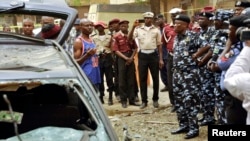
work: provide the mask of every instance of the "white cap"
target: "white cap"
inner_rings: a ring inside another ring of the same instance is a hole
[[[144,18],[147,17],[153,18],[154,16],[155,15],[151,12],[146,12],[142,14]]]
[[[182,9],[178,8],[174,8],[170,10],[169,13],[172,14],[181,13],[182,11]]]

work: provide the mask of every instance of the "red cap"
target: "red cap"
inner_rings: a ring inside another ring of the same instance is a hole
[[[103,22],[103,21],[99,21],[94,24],[95,27],[100,26],[101,26],[106,29],[107,27],[106,23]]]
[[[214,12],[216,9],[214,7],[210,6],[208,6],[204,7],[201,11],[202,12]]]
[[[113,19],[109,21],[109,25],[113,24],[114,23],[119,23],[120,21],[120,19],[116,18]]]
[[[119,25],[124,23],[129,24],[129,21],[127,20],[121,20],[119,23]]]

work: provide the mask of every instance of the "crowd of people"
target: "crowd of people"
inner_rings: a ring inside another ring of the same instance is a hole
[[[250,117],[246,114],[249,110],[249,103],[246,96],[249,92],[246,87],[247,82],[247,78],[239,82],[243,75],[250,74],[246,62],[246,53],[241,55],[241,50],[245,50],[249,46],[245,42],[245,40],[241,40],[243,29],[248,29],[249,10],[250,2],[246,1],[237,1],[235,4],[235,11],[224,9],[208,10],[204,8],[200,12],[198,17],[199,31],[190,29],[190,17],[184,14],[177,15],[174,19],[174,30],[176,34],[173,47],[173,81],[174,105],[176,108],[177,118],[179,122],[179,129],[172,131],[172,134],[187,133],[185,139],[193,138],[199,135],[199,126],[203,126],[215,124],[219,125],[238,124],[247,125]],[[197,116],[199,112],[203,115],[199,120]],[[242,55],[242,59],[237,57]]]
[[[163,14],[155,15],[151,12],[146,12],[142,14],[144,21],[142,24],[137,20],[134,21],[133,26],[129,32],[129,21],[115,18],[111,20],[108,25],[101,21],[94,23],[86,19],[81,19],[80,23],[81,29],[81,34],[76,40],[74,44],[74,56],[77,61],[86,59],[87,57],[89,61],[79,63],[82,67],[84,71],[95,85],[97,76],[99,81],[97,87],[101,93],[100,99],[104,104],[104,76],[107,81],[109,96],[108,104],[112,106],[112,91],[118,97],[120,97],[122,107],[126,108],[128,104],[137,106],[141,109],[146,108],[148,103],[148,72],[152,76],[153,90],[153,107],[158,108],[159,92],[168,91],[170,102],[172,105],[172,112],[176,112],[180,127],[170,133],[175,134],[186,133],[185,139],[193,138],[199,135],[199,126],[203,126],[215,124],[221,125],[234,124],[249,124],[250,119],[248,113],[249,106],[247,82],[249,74],[249,57],[247,56],[249,51],[249,42],[240,39],[242,30],[248,28],[245,21],[250,18],[250,2],[246,1],[236,1],[234,10],[210,8],[206,7],[199,12],[197,21],[193,21],[181,8],[174,8],[167,12],[171,15],[171,20],[168,24]],[[139,90],[142,103],[138,104],[136,98]],[[160,77],[165,87],[160,90],[159,85]],[[136,80],[136,69],[138,69],[139,78],[138,83]],[[135,65],[134,60],[137,53],[138,65]],[[88,46],[85,42],[92,45],[92,49],[88,49]],[[98,31],[95,35],[91,35],[94,29]],[[198,113],[201,113],[202,118],[198,119]],[[98,67],[101,73],[94,71]],[[95,62],[94,58],[98,58],[98,63]],[[104,29],[109,29],[109,32],[104,32]],[[90,67],[85,66],[86,62]]]

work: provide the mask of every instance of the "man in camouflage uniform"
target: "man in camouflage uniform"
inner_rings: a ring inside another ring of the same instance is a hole
[[[224,49],[226,45],[226,42],[228,38],[228,32],[229,32],[227,23],[230,17],[231,18],[233,16],[233,12],[229,10],[218,9],[216,12],[214,19],[214,24],[216,32],[216,34],[212,37],[213,43],[212,43],[210,51],[212,52],[212,57],[208,64],[208,69],[212,71],[214,74],[215,88],[214,86],[215,102],[217,120],[217,124],[222,125],[227,123],[225,112],[225,103],[224,105],[225,97],[226,96],[224,92],[224,91],[221,90],[220,85],[221,71],[218,66],[217,61],[218,58]]]
[[[199,48],[197,52],[193,54],[193,60],[196,61],[199,67],[199,73],[201,85],[200,90],[200,103],[202,108],[201,109],[203,113],[203,118],[200,125],[202,126],[212,124],[216,123],[215,122],[214,112],[215,110],[215,96],[213,91],[215,86],[213,77],[213,73],[209,70],[207,69],[206,65],[208,61],[211,57],[211,53],[209,54],[208,52],[211,46],[211,40],[210,40],[215,33],[215,29],[214,28],[211,24],[210,18],[212,18],[214,14],[204,11],[206,12],[201,12],[199,15],[199,19],[198,21],[201,28],[198,39],[198,44]]]
[[[199,87],[197,84],[199,84],[198,73],[198,68],[195,61],[193,61],[191,55],[197,51],[196,40],[197,36],[196,33],[188,30],[188,26],[190,22],[190,18],[186,15],[180,14],[175,17],[175,27],[174,29],[177,34],[174,41],[173,60],[174,71],[173,76],[173,90],[175,94],[176,106],[177,110],[176,111],[179,124],[179,128],[171,132],[173,134],[177,134],[187,132],[185,139],[193,138],[199,135],[199,129],[198,120],[197,116],[199,111],[199,97],[198,93]]]
[[[248,17],[244,15],[238,15],[240,16],[235,16],[229,19],[229,36],[228,40],[232,43],[229,50],[224,54],[222,51],[222,53],[217,61],[219,67],[222,71],[221,77],[221,81],[220,85],[221,89],[225,91],[226,95],[225,102],[227,122],[227,124],[240,124],[245,125],[246,123],[247,112],[246,111],[242,106],[242,101],[234,97],[225,89],[224,84],[224,78],[227,71],[230,66],[234,61],[240,53],[242,49],[244,46],[242,41],[240,41],[239,35],[236,31],[240,30],[243,26],[244,29],[246,25],[244,22]],[[225,47],[224,51],[227,47]]]

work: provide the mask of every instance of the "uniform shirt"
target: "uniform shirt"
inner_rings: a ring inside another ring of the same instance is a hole
[[[157,48],[157,46],[162,44],[161,41],[161,34],[159,29],[152,25],[151,27],[147,27],[144,25],[140,27],[138,27],[134,30],[133,37],[138,39],[138,41],[140,49],[145,50],[153,50]]]
[[[166,44],[167,48],[167,51],[172,52],[173,52],[173,49],[174,39],[176,35],[175,30],[174,32],[174,27],[173,23],[169,23],[171,24],[166,24],[166,25],[163,30],[162,41],[162,42]],[[165,38],[164,36],[165,33]]]
[[[130,42],[128,41],[128,37],[120,31],[114,35],[113,39],[112,48],[113,46],[112,50],[115,51],[119,51],[123,53],[130,51],[133,51],[131,50],[136,48],[136,47],[134,43],[135,42]]]
[[[179,69],[184,70],[188,68],[189,67],[196,66],[196,62],[192,60],[192,54],[196,52],[198,48],[196,40],[198,36],[197,37],[197,33],[187,30],[184,35],[181,35],[177,34],[174,41],[174,47],[173,54],[174,52],[173,61],[173,65],[175,69]]]
[[[110,45],[111,39],[111,35],[106,34],[101,36],[99,35],[95,35],[93,38],[93,40],[96,46],[97,50],[97,54],[104,53],[104,52],[107,53],[111,53],[112,51]]]
[[[228,38],[228,30],[222,29],[218,29],[220,30],[216,30],[215,36],[214,34],[212,38],[213,42],[211,46],[211,49],[213,53],[212,56],[212,62],[216,63],[217,60],[219,56],[223,51],[226,45],[226,42]]]
[[[196,38],[199,40],[197,41],[200,48],[203,47],[204,47],[211,44],[212,40],[211,40],[213,36],[214,35],[216,34],[215,29],[214,27],[207,27],[209,28],[205,31],[201,29],[199,33],[199,38]]]

